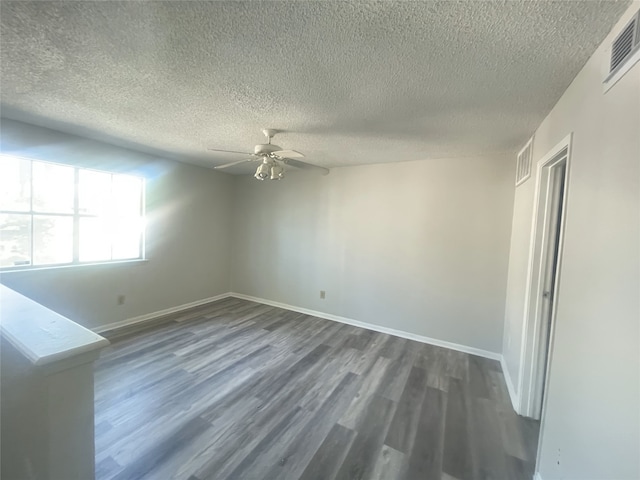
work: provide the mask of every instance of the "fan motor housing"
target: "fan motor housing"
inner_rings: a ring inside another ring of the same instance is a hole
[[[254,151],[255,155],[268,155],[276,151],[282,150],[283,149],[279,146],[272,144],[259,144],[254,147]]]

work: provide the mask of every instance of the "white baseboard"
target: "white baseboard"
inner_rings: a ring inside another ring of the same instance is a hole
[[[141,323],[149,322],[164,316],[175,313],[212,302],[226,298],[232,295],[229,291],[215,296],[195,301],[174,307],[134,317],[120,321],[100,326],[92,329],[93,332],[98,333],[102,333],[116,329]]]
[[[459,351],[500,361],[503,358],[501,354],[480,349],[411,333],[360,321],[336,315],[295,306],[270,300],[238,293],[232,292],[230,296],[297,312],[342,323],[404,338],[424,343]]]
[[[166,309],[138,316],[101,326],[91,329],[96,333],[101,333],[133,325],[152,321],[161,317],[229,297],[233,297],[289,310],[342,323],[424,343],[451,349],[500,361],[503,365],[503,369],[512,401],[514,401],[513,388],[507,371],[504,365],[502,356],[498,353],[407,332],[340,316],[287,304],[266,299],[233,292],[228,292],[222,294]]]
[[[533,479],[534,480],[543,480],[539,472],[535,472]]]
[[[510,398],[514,411],[519,412],[520,399],[509,373],[504,357],[501,354],[500,362]]]

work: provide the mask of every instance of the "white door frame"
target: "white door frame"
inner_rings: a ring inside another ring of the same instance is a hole
[[[559,235],[556,280],[554,288],[550,331],[548,347],[547,372],[551,363],[555,317],[557,307],[559,280],[561,273],[562,248],[563,244],[571,153],[572,134],[569,134],[536,164],[535,190],[529,259],[525,297],[525,308],[518,388],[520,402],[518,413],[528,417],[537,418],[540,412],[536,409],[536,397],[548,382],[548,374],[545,380],[545,385],[538,385],[536,380],[539,376],[539,359],[547,345],[543,345],[540,336],[542,325],[543,289],[542,278],[546,254],[545,247],[545,228],[550,217],[550,181],[552,170],[565,161],[564,193],[562,203],[562,216]],[[562,154],[566,149],[566,155]]]

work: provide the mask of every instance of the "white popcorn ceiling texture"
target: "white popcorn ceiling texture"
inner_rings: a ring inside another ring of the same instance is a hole
[[[328,167],[475,155],[515,150],[527,140],[628,5],[630,1],[465,1],[423,2],[264,2],[250,1],[218,2],[11,2],[1,1],[2,116],[103,140],[151,153],[210,167],[240,158],[206,151],[208,147],[246,151],[264,140],[261,129],[267,127],[285,130],[273,141],[284,148],[302,151],[309,162]]]

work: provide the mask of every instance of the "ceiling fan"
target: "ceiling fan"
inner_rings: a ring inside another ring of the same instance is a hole
[[[236,165],[251,162],[261,162],[254,175],[256,179],[261,180],[269,179],[274,180],[278,180],[284,178],[284,165],[308,170],[312,170],[325,175],[329,173],[328,169],[297,160],[295,158],[304,158],[303,154],[294,150],[283,150],[281,147],[271,143],[271,139],[278,133],[278,130],[272,129],[264,129],[262,130],[267,139],[267,143],[255,145],[253,153],[214,149],[207,149],[213,151],[234,154],[249,155],[251,157],[214,167],[216,169],[222,169]]]

